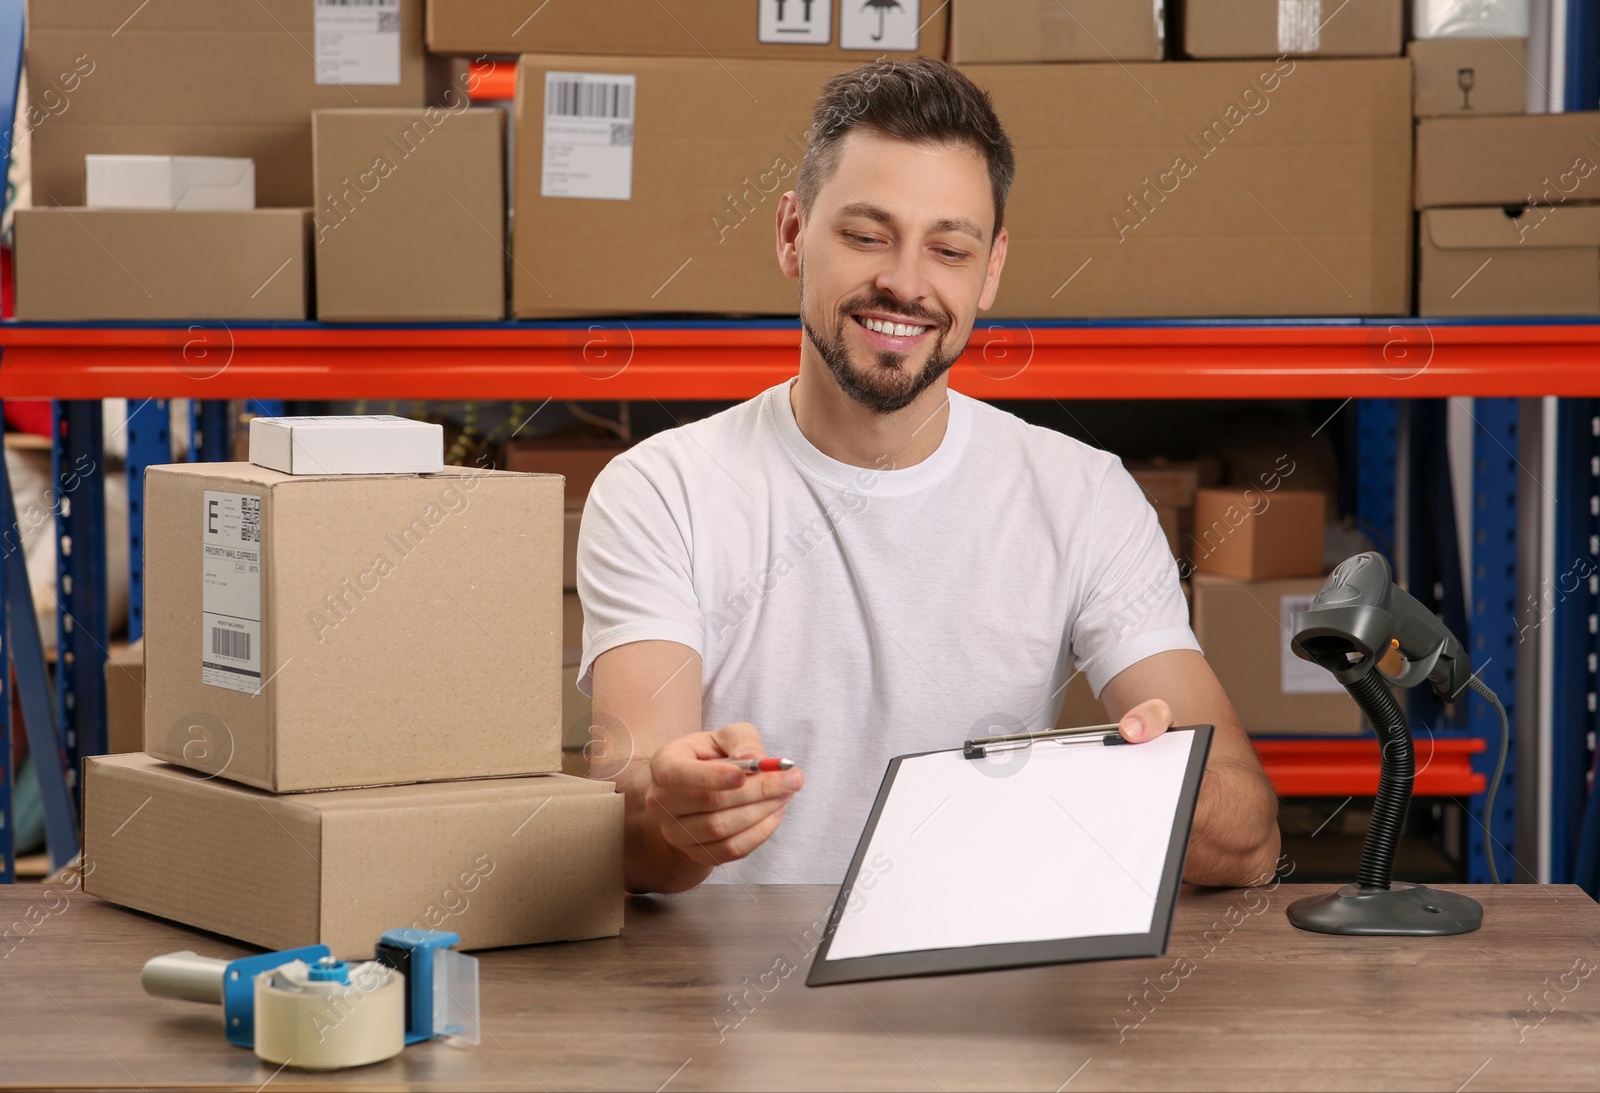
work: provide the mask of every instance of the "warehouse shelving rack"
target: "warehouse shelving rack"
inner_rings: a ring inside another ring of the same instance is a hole
[[[1518,608],[1539,577],[1518,550],[1518,512],[1528,490],[1519,434],[1527,400],[1559,395],[1556,479],[1557,531],[1554,558],[1600,558],[1600,322],[1362,320],[1029,322],[1013,320],[981,323],[950,379],[955,389],[985,399],[1333,398],[1356,419],[1356,507],[1362,523],[1392,544],[1401,517],[1396,476],[1404,399],[1475,396],[1470,631],[1474,661],[1506,701],[1519,735],[1537,732],[1538,718],[1518,714],[1518,672],[1529,672]],[[59,473],[103,465],[99,398],[128,398],[129,535],[134,567],[130,627],[134,637],[141,629],[142,469],[168,458],[168,399],[192,399],[194,458],[225,458],[228,399],[419,399],[732,400],[746,398],[794,374],[800,332],[793,320],[712,321],[598,320],[437,326],[334,326],[312,323],[0,324],[0,398],[55,398],[54,460]],[[27,629],[19,550],[9,550],[0,578],[14,625],[7,639],[35,753],[60,755],[60,764],[40,764],[53,859],[62,861],[77,849],[72,806],[80,758],[105,747],[104,478],[86,473],[58,506],[60,663],[51,704],[42,661],[17,634]],[[1600,808],[1584,818],[1595,731],[1598,577],[1553,596],[1546,624],[1559,630],[1562,650],[1587,648],[1589,656],[1556,658],[1550,716],[1555,784],[1550,797],[1551,880],[1592,880],[1600,858]],[[1533,808],[1532,772],[1519,794],[1515,747],[1495,816],[1485,817],[1483,791],[1499,748],[1498,723],[1476,708],[1465,728],[1429,727],[1419,746],[1419,795],[1457,797],[1473,815],[1469,879],[1483,880],[1483,832],[1491,832],[1503,877],[1531,853],[1517,843],[1516,807]],[[1263,740],[1257,750],[1282,794],[1308,796],[1369,796],[1376,782],[1376,746],[1367,740]],[[0,701],[0,749],[9,748],[10,704]],[[11,877],[10,824],[5,825],[0,877]],[[0,782],[0,817],[9,813],[9,787]],[[252,407],[274,413],[281,401]]]

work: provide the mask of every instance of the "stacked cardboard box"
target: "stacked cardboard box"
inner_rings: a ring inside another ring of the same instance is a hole
[[[553,476],[449,469],[437,474],[289,475],[248,463],[155,466],[146,474],[146,609],[143,753],[90,760],[85,771],[84,853],[96,863],[87,889],[118,903],[269,947],[327,943],[341,956],[368,953],[381,930],[411,925],[453,930],[469,948],[610,935],[621,927],[621,798],[611,785],[556,774],[561,764],[561,480]]]
[[[590,742],[590,699],[577,688],[583,636],[583,613],[577,590],[577,547],[583,507],[592,484],[605,465],[624,448],[611,442],[552,439],[511,441],[507,446],[506,465],[510,471],[563,475],[566,483],[563,548],[563,649],[562,670],[563,748],[570,753],[581,753]]]
[[[1331,674],[1295,656],[1289,643],[1295,628],[1294,613],[1305,608],[1321,588],[1327,499],[1321,492],[1287,490],[1278,479],[1247,489],[1201,489],[1196,494],[1193,529],[1187,544],[1193,567],[1193,623],[1196,637],[1248,732],[1254,735],[1311,734],[1353,735],[1362,731],[1361,713]]]
[[[1491,117],[1443,117],[1422,119],[1417,126],[1415,205],[1419,212],[1419,313],[1423,315],[1600,315],[1600,135],[1600,112],[1572,112],[1561,114]]]
[[[1402,37],[1402,0],[1252,0],[1180,0],[1184,52],[1190,58],[1279,58],[1287,56],[1348,57],[1398,56]]]

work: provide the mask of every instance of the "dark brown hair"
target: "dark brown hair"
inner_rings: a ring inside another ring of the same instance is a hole
[[[965,144],[982,155],[987,165],[995,210],[994,231],[998,234],[1015,172],[1014,150],[995,113],[989,95],[951,64],[933,57],[902,60],[881,59],[834,76],[825,83],[814,108],[808,148],[797,180],[797,193],[803,209],[809,210],[818,192],[837,168],[841,142],[850,130],[868,128],[888,137],[915,143]]]

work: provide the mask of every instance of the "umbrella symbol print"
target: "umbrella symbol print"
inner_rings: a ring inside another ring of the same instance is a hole
[[[876,10],[879,16],[878,29],[877,33],[871,36],[873,41],[880,41],[884,38],[885,27],[884,22],[887,11],[903,10],[901,3],[897,0],[866,0],[861,10]]]

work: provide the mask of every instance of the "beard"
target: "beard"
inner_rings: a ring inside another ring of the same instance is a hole
[[[948,315],[918,307],[907,307],[883,295],[870,293],[848,299],[838,310],[833,330],[826,334],[813,324],[802,306],[802,329],[834,377],[841,390],[856,403],[878,414],[890,414],[905,408],[949,371],[966,346],[945,346],[951,324]],[[845,338],[845,323],[854,323],[853,312],[877,310],[914,319],[931,327],[935,338],[927,360],[920,370],[910,371],[908,354],[890,351],[872,352],[870,361],[858,364],[852,357]],[[805,299],[803,274],[800,285],[802,304]]]

